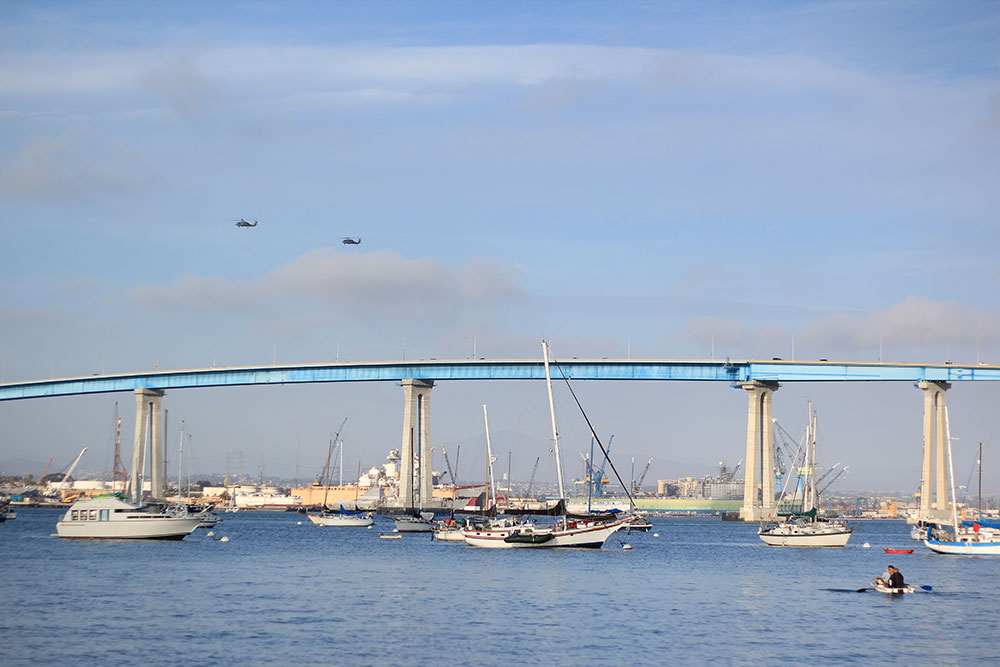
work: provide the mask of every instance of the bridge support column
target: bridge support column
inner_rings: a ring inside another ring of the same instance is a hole
[[[744,494],[744,504],[740,512],[740,518],[745,521],[757,521],[776,517],[773,437],[772,430],[772,395],[778,388],[778,382],[755,381],[742,384],[741,387],[748,392],[749,403],[748,410],[747,441]]]
[[[150,454],[151,476],[151,497],[155,499],[165,499],[165,478],[162,403],[164,392],[160,390],[148,389],[135,389],[137,405],[130,489],[130,499],[135,503],[141,503],[145,469],[146,441],[151,440]]]
[[[399,502],[402,507],[412,508],[418,505],[418,499],[429,504],[433,494],[431,461],[430,414],[430,397],[433,381],[406,379],[401,382],[404,390],[404,415],[401,454],[399,493]],[[414,480],[419,470],[419,480]]]
[[[924,393],[923,436],[923,455],[922,459],[919,520],[946,520],[950,517],[947,478],[947,445],[945,427],[945,393],[950,387],[950,383],[921,381],[916,384]]]

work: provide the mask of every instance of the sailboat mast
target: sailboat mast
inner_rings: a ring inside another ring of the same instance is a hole
[[[497,502],[497,493],[495,483],[495,477],[493,473],[493,461],[490,438],[488,420],[487,406],[484,403],[483,407],[487,449],[487,485],[492,491],[494,502]]]
[[[183,460],[183,456],[184,450],[183,446],[185,433],[184,435],[185,420],[182,420],[180,431],[179,453],[178,462],[178,473],[177,490],[178,498],[180,498],[182,493]]]
[[[339,444],[339,461],[338,465],[339,471],[339,502],[342,507],[343,500],[343,441],[341,440]]]
[[[978,511],[977,518],[982,518],[982,506],[981,508],[982,495],[981,491],[982,487],[982,468],[981,464],[982,454],[982,443],[980,442],[977,462],[978,466]]]
[[[549,364],[549,355],[548,342],[543,340],[541,344],[542,347],[550,413],[552,433],[553,439],[559,495],[560,499],[565,500],[566,496],[564,490],[561,456],[559,445],[559,438],[557,429],[550,371]]]
[[[816,492],[816,473],[815,469],[816,463],[817,423],[817,414],[812,408],[812,404],[809,400],[810,419],[811,427],[810,431],[811,437],[811,444],[810,455],[811,459],[809,468],[810,488],[810,509],[815,508],[817,499]]]
[[[324,510],[326,507],[327,498],[330,478],[330,464],[332,456],[333,438],[331,437],[329,442],[328,453],[328,457],[326,466],[325,485],[323,504]]]
[[[955,494],[952,448],[950,432],[949,415],[947,406],[945,406],[944,413],[945,427],[948,450],[948,456],[949,470],[951,485],[953,524],[955,541],[959,540],[958,539],[957,500]]]

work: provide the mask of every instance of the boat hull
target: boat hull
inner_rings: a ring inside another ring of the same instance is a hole
[[[816,532],[796,532],[761,529],[758,533],[761,540],[768,546],[791,547],[844,547],[849,540],[853,530],[848,528],[843,530]]]
[[[465,539],[461,529],[436,529],[434,532],[434,539],[441,541],[460,542],[464,543]]]
[[[936,553],[951,555],[1000,555],[1000,542],[949,542],[925,539],[923,544]]]
[[[555,528],[532,528],[528,531],[521,531],[522,539],[509,540],[521,528],[517,526],[478,530],[464,530],[463,535],[466,543],[471,546],[485,548],[549,548],[554,547],[601,548],[609,537],[627,523],[628,519],[613,522],[588,524],[561,529]]]
[[[908,585],[898,588],[893,588],[882,583],[877,580],[873,580],[871,583],[873,591],[874,590],[881,593],[896,595],[916,592],[915,586]]]
[[[396,532],[405,533],[426,533],[434,531],[434,525],[431,521],[427,521],[416,519],[394,519]]]
[[[57,536],[61,538],[82,539],[124,539],[179,540],[187,536],[199,526],[202,520],[201,515],[175,515],[154,512],[126,502],[118,498],[99,498],[80,501],[73,504],[56,525]]]
[[[336,514],[320,515],[306,514],[310,521],[315,525],[329,527],[367,527],[374,525],[374,518],[369,515],[342,515]]]

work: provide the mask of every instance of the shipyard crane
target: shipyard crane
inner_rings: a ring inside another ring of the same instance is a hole
[[[53,460],[51,456],[48,462],[47,462],[39,479],[39,484],[44,483],[44,479],[47,472]]]
[[[827,490],[838,479],[849,470],[849,466],[845,466],[825,485],[817,491],[817,497]]]
[[[88,449],[87,447],[84,447],[67,469],[65,473],[63,473],[62,478],[58,483],[59,485],[58,489],[59,491],[63,490],[64,483],[68,481],[71,475],[75,470],[81,459]],[[56,491],[55,483],[53,483],[53,491]]]
[[[527,487],[527,490],[525,495],[527,498],[531,498],[531,495],[533,484],[539,463],[541,457],[537,457],[532,470]]]
[[[445,445],[443,441],[441,446],[443,455],[451,481],[453,485],[457,486],[458,484],[457,480],[446,451]]]
[[[591,470],[590,483],[593,490],[593,497],[600,497],[602,493],[604,483],[609,480],[604,477],[605,467],[609,459],[611,448],[613,443],[614,435],[612,434],[609,439],[607,447],[605,451],[605,456],[600,469],[597,473],[596,478],[593,474],[593,467]]]
[[[632,490],[633,494],[637,494],[641,492],[641,488],[644,481],[650,468],[651,463],[653,459],[651,457],[647,462],[647,463],[644,469],[640,475],[638,481],[633,480],[633,486]]]

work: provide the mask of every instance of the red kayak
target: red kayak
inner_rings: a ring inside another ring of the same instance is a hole
[[[884,552],[890,554],[908,554],[913,553],[914,549],[896,549],[884,548]]]

